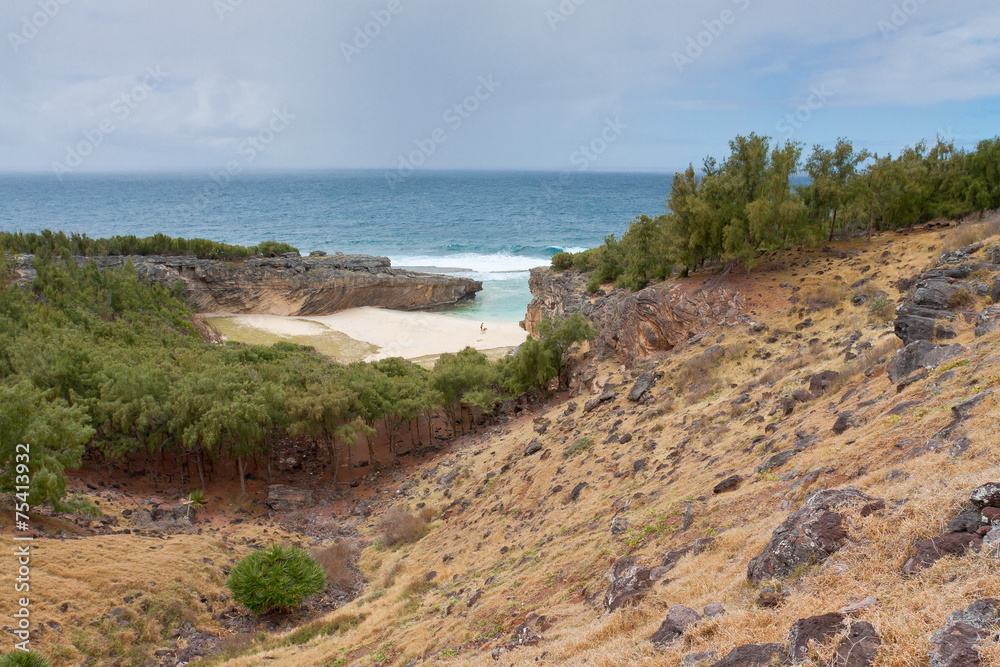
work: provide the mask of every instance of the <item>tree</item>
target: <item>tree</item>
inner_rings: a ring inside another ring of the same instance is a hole
[[[841,137],[833,150],[826,149],[819,145],[814,146],[813,153],[805,166],[812,182],[801,190],[814,222],[823,226],[829,223],[829,234],[828,239],[832,241],[838,226],[838,215],[851,199],[853,182],[858,178],[858,167],[871,157],[867,150],[855,152],[852,143]]]
[[[80,467],[85,445],[95,433],[83,406],[70,406],[63,399],[54,397],[52,392],[41,391],[25,379],[14,383],[0,383],[0,490],[12,493],[25,485],[29,489],[26,496],[18,496],[19,501],[31,504],[48,503],[57,507],[65,493],[65,470]]]

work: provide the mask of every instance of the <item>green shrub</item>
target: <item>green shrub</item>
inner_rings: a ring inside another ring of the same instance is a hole
[[[0,656],[0,667],[49,667],[50,663],[45,657],[33,651],[27,652],[18,650]]]
[[[272,610],[287,611],[300,604],[302,600],[323,590],[326,584],[324,570],[305,550],[283,545],[273,545],[266,549],[246,557],[234,568],[226,583],[237,601],[252,612],[258,615]]]
[[[573,255],[564,251],[559,251],[551,259],[552,267],[558,270],[565,270],[571,268],[574,263],[573,259],[574,259]]]

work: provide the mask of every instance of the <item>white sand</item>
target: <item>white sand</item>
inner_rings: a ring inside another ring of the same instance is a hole
[[[480,332],[480,322],[439,313],[407,312],[367,307],[344,311],[332,315],[309,317],[289,317],[270,315],[249,315],[233,316],[233,320],[240,325],[257,329],[279,336],[319,336],[327,329],[341,332],[352,338],[378,346],[379,352],[366,358],[372,360],[392,357],[415,358],[445,353],[455,353],[467,347],[483,350],[517,346],[525,341],[527,334],[517,323],[489,321],[485,322],[486,332]]]

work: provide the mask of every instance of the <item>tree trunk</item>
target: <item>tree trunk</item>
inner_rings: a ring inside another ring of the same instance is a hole
[[[200,480],[202,492],[206,491],[205,490],[205,479],[203,467],[202,462],[202,456],[200,451],[196,453],[196,462]]]
[[[836,229],[837,211],[836,207],[833,211],[833,216],[831,224],[831,228],[830,232],[829,241],[832,242],[834,238],[834,234]]]
[[[237,460],[238,468],[240,479],[241,495],[246,495],[244,470],[242,458],[241,456],[237,456]]]
[[[869,217],[869,223],[867,237],[868,242],[870,243],[872,238],[872,232],[874,217],[874,201],[870,202]]]

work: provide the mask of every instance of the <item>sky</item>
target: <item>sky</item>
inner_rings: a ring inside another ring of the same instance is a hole
[[[783,0],[423,0],[2,0],[0,20],[0,170],[39,172],[348,169],[498,169],[628,171],[673,171],[711,155],[724,157],[731,137],[752,132],[806,144],[832,145],[841,136],[881,154],[939,135],[967,147],[1000,133],[1000,9],[996,0],[840,0],[824,3]]]

